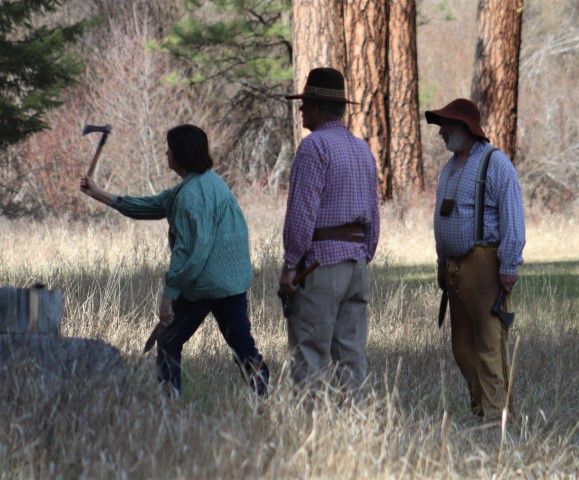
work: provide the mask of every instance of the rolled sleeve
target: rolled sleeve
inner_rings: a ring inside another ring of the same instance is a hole
[[[500,262],[500,266],[499,273],[509,275],[516,275],[517,267],[523,263],[522,253],[525,243],[525,227],[522,194],[517,175],[516,170],[508,158],[503,155],[504,158],[500,158],[499,167],[500,171],[498,177],[501,181],[499,189],[498,213],[499,221],[499,230],[500,244],[498,250],[498,255]]]

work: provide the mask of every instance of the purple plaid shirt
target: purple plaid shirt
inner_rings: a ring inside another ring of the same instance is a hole
[[[292,165],[283,235],[285,253],[284,260],[295,267],[304,257],[307,265],[317,259],[322,266],[336,264],[346,260],[372,259],[376,250],[379,233],[378,191],[375,160],[366,142],[353,136],[340,120],[324,123],[301,142]],[[338,241],[312,241],[314,229],[337,226],[355,222],[366,224],[365,243]]]

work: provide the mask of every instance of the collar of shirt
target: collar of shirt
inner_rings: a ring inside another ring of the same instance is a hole
[[[319,131],[324,130],[339,128],[346,128],[344,123],[340,120],[333,120],[324,123],[319,126],[315,131]]]
[[[465,165],[477,152],[479,148],[484,147],[486,148],[487,142],[483,140],[478,140],[473,144],[467,157],[465,161]],[[456,168],[457,157],[456,153],[453,153],[449,163],[455,168]]]

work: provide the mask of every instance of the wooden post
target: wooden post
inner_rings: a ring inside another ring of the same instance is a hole
[[[29,289],[10,287],[1,287],[0,292],[0,334],[22,334],[26,333],[33,334],[60,335],[60,329],[63,297],[61,292],[48,290],[42,287],[34,287]]]

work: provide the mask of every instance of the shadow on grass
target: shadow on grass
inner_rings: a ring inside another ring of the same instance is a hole
[[[519,281],[513,295],[517,296],[517,291],[525,290],[540,296],[550,296],[554,295],[558,298],[565,299],[579,298],[579,261],[567,261],[563,262],[540,262],[524,264],[519,271]],[[436,285],[436,267],[431,264],[421,264],[417,265],[372,265],[370,275],[376,279],[390,285],[398,284],[402,282],[411,290],[419,287]]]

